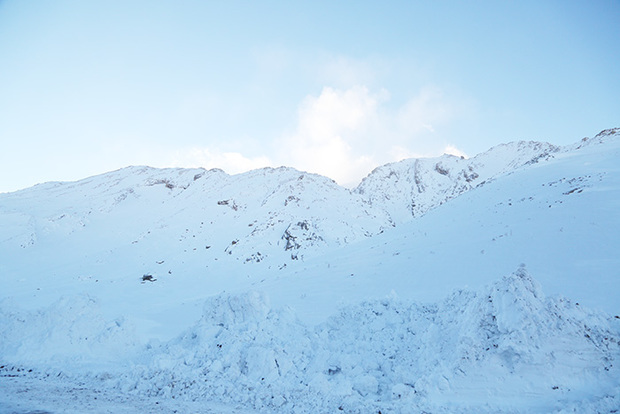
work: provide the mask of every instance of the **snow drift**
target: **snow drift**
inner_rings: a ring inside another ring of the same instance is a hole
[[[107,385],[123,392],[184,401],[216,401],[238,404],[264,412],[408,412],[412,410],[476,412],[554,412],[588,399],[588,409],[617,409],[620,374],[617,364],[620,356],[620,319],[589,310],[566,298],[545,296],[537,283],[522,266],[517,271],[478,291],[458,290],[439,303],[421,304],[392,297],[344,308],[324,323],[314,327],[301,323],[290,310],[271,309],[265,295],[253,291],[237,295],[223,294],[205,301],[202,318],[182,335],[164,344],[150,346],[141,363],[119,378],[105,376]]]

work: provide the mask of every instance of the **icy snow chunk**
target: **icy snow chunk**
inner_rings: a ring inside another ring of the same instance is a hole
[[[355,378],[353,385],[355,391],[359,392],[362,396],[366,396],[370,394],[377,394],[378,392],[379,384],[377,380],[374,376],[367,374]]]
[[[499,331],[503,333],[508,333],[522,330],[533,323],[536,323],[537,316],[541,313],[544,308],[544,298],[539,284],[532,279],[523,264],[517,271],[509,276],[505,276],[501,281],[493,286],[493,290],[490,296],[495,308],[494,314],[495,314]]]
[[[224,294],[216,296],[206,301],[203,307],[203,314],[205,322],[211,322],[215,325],[226,327],[236,324],[250,322],[256,322],[265,319],[270,309],[266,295],[256,291],[251,291],[240,295]]]
[[[243,372],[249,379],[256,381],[274,381],[278,376],[278,368],[276,355],[272,349],[262,346],[250,346],[245,353],[245,358],[243,359],[245,364]]]
[[[391,388],[391,399],[405,399],[416,393],[413,384],[398,383]]]

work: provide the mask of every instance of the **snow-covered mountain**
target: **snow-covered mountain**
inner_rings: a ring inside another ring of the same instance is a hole
[[[140,244],[148,246],[147,257],[161,238],[179,241],[180,245],[167,244],[166,249],[196,251],[211,250],[204,260],[221,259],[222,252],[241,262],[260,262],[271,255],[280,266],[314,251],[341,245],[380,233],[386,228],[404,223],[489,180],[495,179],[522,166],[550,158],[561,149],[550,144],[533,142],[516,142],[495,147],[487,152],[468,160],[448,155],[432,159],[410,159],[376,168],[353,192],[346,190],[325,177],[282,167],[277,169],[267,168],[231,176],[220,170],[186,169],[156,169],[148,167],[131,167],[71,183],[46,183],[21,191],[0,195],[0,218],[7,229],[0,241],[5,249],[17,246],[30,249],[36,245],[55,244],[55,237],[66,243],[72,241],[83,246],[82,235],[95,235],[98,243],[92,243],[94,255],[99,250],[123,248],[128,244]]]
[[[124,412],[146,411],[239,412],[233,408],[271,412],[609,412],[620,409],[620,316],[620,236],[620,129],[612,129],[564,148],[538,142],[520,142],[501,145],[470,159],[447,156],[431,159],[406,160],[376,168],[355,190],[346,190],[327,178],[286,168],[264,169],[231,176],[219,170],[131,167],[72,183],[48,183],[0,196],[0,375],[13,381],[0,381],[0,408],[19,405],[20,389],[29,388],[33,401],[65,407],[72,403],[76,412],[109,410],[113,401],[125,400]],[[78,384],[87,384],[81,402],[70,399]],[[55,401],[49,399],[49,386],[60,390]]]
[[[207,261],[228,256],[243,262],[259,262],[272,255],[284,262],[301,258],[306,251],[339,245],[376,234],[390,223],[382,210],[368,209],[359,196],[337,185],[328,178],[287,168],[266,168],[231,177],[220,170],[184,169],[155,169],[147,167],[130,167],[73,183],[49,183],[1,196],[0,212],[12,229],[1,237],[5,249],[17,247],[32,249],[52,244],[57,240],[67,243],[74,242],[81,245],[85,237],[95,237],[94,250],[125,248],[130,245],[145,245],[148,251],[139,254],[151,255],[151,250],[164,239],[168,240],[167,251],[199,251],[201,257],[187,260]]]

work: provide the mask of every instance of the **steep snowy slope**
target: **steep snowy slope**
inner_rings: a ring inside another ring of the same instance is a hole
[[[592,145],[600,144],[610,139],[619,133],[619,128],[603,130],[593,138],[584,138],[578,143],[563,148],[548,143],[531,141],[521,141],[498,145],[470,159],[448,155],[437,158],[409,159],[375,168],[354,191],[362,196],[364,201],[387,212],[395,224],[409,221],[477,186],[511,172],[521,167],[550,160],[558,154],[577,150]]]

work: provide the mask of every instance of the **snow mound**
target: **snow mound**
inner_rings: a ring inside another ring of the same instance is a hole
[[[109,363],[118,363],[122,356],[126,356],[139,348],[139,343],[135,338],[133,326],[123,318],[112,320],[106,320],[101,313],[97,300],[88,296],[63,297],[48,307],[35,311],[22,310],[10,299],[5,299],[0,302],[0,355],[3,363],[30,364],[37,364],[41,367],[74,365],[76,363],[103,366]]]
[[[268,300],[263,293],[252,291],[242,295],[220,295],[206,301],[203,308],[204,318],[205,322],[211,324],[224,327],[246,323],[257,322],[266,318],[269,312]]]
[[[346,307],[323,324],[313,327],[300,323],[291,311],[271,309],[265,296],[253,291],[239,295],[223,294],[206,301],[201,321],[177,339],[151,348],[142,365],[109,384],[126,392],[191,400],[199,398],[241,404],[254,409],[287,412],[404,412],[415,408],[444,412],[454,409],[480,412],[515,411],[515,407],[536,412],[550,412],[571,404],[578,405],[587,400],[602,407],[620,406],[616,393],[620,372],[614,365],[620,354],[620,321],[601,313],[592,312],[564,298],[547,298],[522,266],[514,273],[479,291],[458,290],[439,304],[422,304],[390,298]]]

